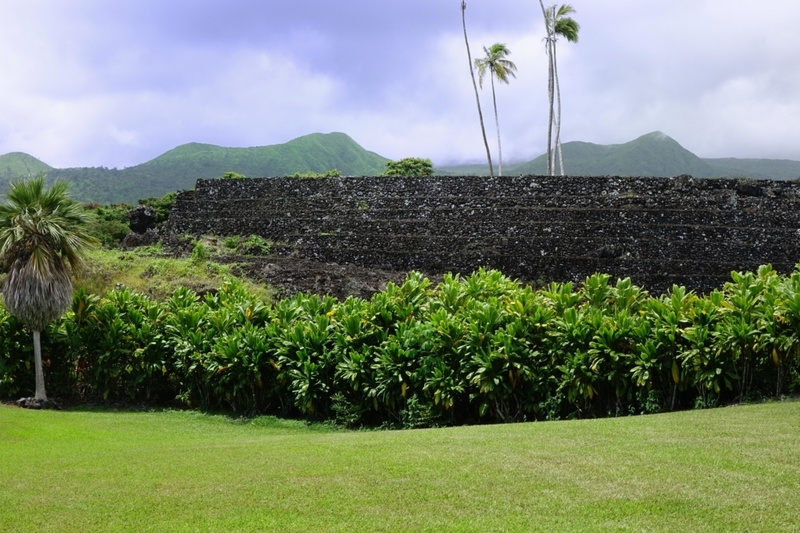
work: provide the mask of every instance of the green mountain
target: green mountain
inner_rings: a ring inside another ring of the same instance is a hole
[[[689,174],[699,178],[712,177],[741,177],[784,180],[800,178],[800,162],[787,160],[725,158],[721,159],[702,159],[684,148],[675,140],[660,132],[652,132],[627,143],[614,145],[601,145],[584,142],[571,142],[563,144],[565,167],[570,175],[662,176],[669,177],[684,174]],[[531,161],[506,165],[503,170],[505,175],[544,175],[547,169],[547,158],[544,154]],[[440,173],[446,175],[488,175],[487,164],[436,167]]]
[[[348,136],[342,133],[307,135],[280,145],[246,148],[224,148],[212,145],[193,143],[180,146],[151,161],[131,168],[138,172],[153,176],[168,175],[174,180],[193,184],[197,178],[213,178],[227,171],[232,171],[251,177],[280,176],[297,172],[322,172],[336,168],[345,175],[373,175],[384,171],[386,159],[374,153],[366,151]]]
[[[52,170],[50,166],[30,155],[20,152],[14,152],[3,155],[0,155],[0,185],[12,179],[31,175],[35,175]]]
[[[712,166],[719,175],[735,177],[740,176],[761,179],[791,180],[800,179],[800,162],[789,160],[756,159],[720,158],[718,159],[704,159],[704,161]]]
[[[56,169],[29,155],[17,152],[0,156],[0,195],[6,190],[12,178],[47,172],[49,179],[63,178],[72,182],[72,197],[84,202],[113,203],[135,203],[138,198],[158,197],[175,190],[192,188],[198,178],[213,178],[230,171],[251,177],[280,176],[296,173],[320,172],[337,169],[344,175],[377,175],[385,169],[386,158],[364,149],[344,133],[317,134],[304,136],[279,145],[245,148],[225,148],[209,144],[191,143],[179,146],[148,162],[121,170],[102,167]],[[584,142],[570,142],[563,145],[565,165],[570,175],[670,176],[690,174],[696,177],[747,177],[761,179],[800,179],[800,161],[753,159],[701,159],[661,132],[652,132],[625,144],[601,145]],[[542,155],[532,161],[504,165],[504,175],[546,174],[546,156]],[[436,167],[436,173],[443,175],[488,175],[488,169],[485,163]]]
[[[197,179],[218,177],[229,171],[252,177],[270,177],[296,173],[321,172],[337,168],[343,175],[377,175],[384,170],[387,159],[366,150],[344,133],[320,134],[305,135],[281,145],[245,148],[225,148],[209,144],[191,143],[179,146],[148,162],[120,170],[101,167],[53,169],[43,163],[50,179],[62,178],[72,182],[72,196],[79,201],[105,203],[135,203],[138,198],[158,197],[175,190],[193,188]],[[28,170],[21,173],[9,166],[9,178],[29,174]],[[6,190],[7,184],[0,173],[0,194]],[[4,167],[0,158],[0,170]]]
[[[714,167],[684,148],[674,140],[661,132],[652,132],[627,143],[615,145],[601,145],[585,142],[570,142],[563,144],[565,166],[569,175],[663,176],[668,177],[683,174],[690,174],[696,177],[709,177],[717,175]],[[505,165],[504,175],[544,175],[547,171],[547,158],[545,153],[531,161],[513,165]],[[486,165],[474,167],[482,175],[489,174]],[[460,167],[441,167],[445,171],[449,173]],[[462,169],[469,169],[473,167],[462,167]]]

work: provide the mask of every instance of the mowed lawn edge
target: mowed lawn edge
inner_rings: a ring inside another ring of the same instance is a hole
[[[268,417],[242,422],[195,412],[30,411],[0,405],[0,531],[599,531],[707,532],[734,531],[800,531],[800,401],[787,401],[726,408],[624,418],[396,431],[338,431]]]

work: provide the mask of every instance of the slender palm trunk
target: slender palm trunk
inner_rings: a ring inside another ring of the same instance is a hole
[[[552,150],[552,135],[554,123],[554,80],[552,47],[553,37],[550,21],[545,7],[542,0],[540,0],[540,4],[545,22],[546,28],[546,45],[548,60],[548,91],[549,113],[547,143],[547,175],[554,175],[554,160]]]
[[[548,61],[549,65],[548,76],[548,93],[549,109],[548,132],[547,145],[548,167],[548,175],[555,175],[555,156],[552,142],[554,126],[554,73],[552,57],[552,41],[548,40]]]
[[[496,126],[498,146],[498,175],[502,177],[502,156],[501,139],[499,122],[499,118],[496,101],[495,88],[493,79],[494,77],[492,73],[491,79],[493,102],[494,110],[496,122]]]
[[[35,399],[40,400],[47,400],[45,389],[45,384],[44,380],[42,363],[41,352],[40,331],[33,331],[35,367],[36,388],[35,393]]]
[[[477,84],[475,80],[473,65],[468,40],[465,19],[466,1],[462,0],[462,23],[467,51],[471,77],[475,93],[481,128],[484,143],[486,150],[489,169],[491,177],[494,177],[492,159],[486,135],[479,95]]]
[[[558,78],[557,67],[556,45],[554,40],[552,46],[553,67],[555,91],[557,98],[557,117],[555,123],[555,149],[557,154],[560,171],[559,175],[564,176],[566,175],[564,168],[562,147],[561,146],[560,132],[561,126],[561,101],[560,86]]]

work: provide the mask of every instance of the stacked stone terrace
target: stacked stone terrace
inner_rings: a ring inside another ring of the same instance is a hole
[[[420,270],[427,273],[459,272],[466,275],[482,266],[497,269],[514,278],[539,284],[551,281],[582,281],[594,272],[606,272],[617,278],[630,276],[635,283],[657,294],[677,283],[702,293],[721,287],[733,270],[753,270],[767,262],[783,273],[792,271],[800,256],[800,185],[794,182],[691,178],[553,177],[521,176],[513,177],[438,177],[426,178],[352,177],[315,179],[275,178],[232,180],[198,180],[195,191],[180,192],[169,219],[172,233],[259,236],[285,245],[304,258],[392,270]]]

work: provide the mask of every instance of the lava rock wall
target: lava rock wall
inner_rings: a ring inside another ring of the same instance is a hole
[[[790,272],[800,258],[800,184],[792,182],[721,179],[590,177],[434,177],[426,178],[371,177],[198,180],[195,191],[180,191],[170,216],[169,231],[175,234],[257,235],[288,246],[293,253],[315,260],[394,270],[416,269],[428,273],[458,272],[466,275],[480,267],[494,268],[526,282],[581,281],[594,272],[606,272],[615,277],[631,277],[633,282],[657,294],[675,283],[703,293],[722,286],[733,270],[754,270],[760,265],[770,263],[780,272]]]

